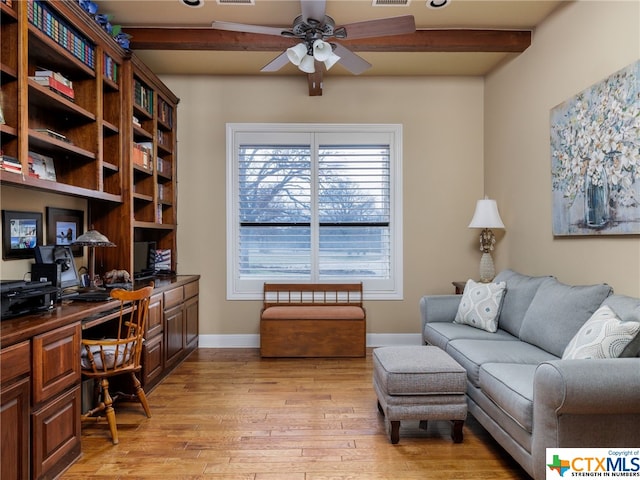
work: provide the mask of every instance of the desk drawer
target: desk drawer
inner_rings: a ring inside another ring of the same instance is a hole
[[[3,384],[6,384],[22,375],[26,374],[30,372],[30,362],[31,358],[30,353],[30,344],[29,340],[21,343],[5,348],[0,351],[0,377]]]
[[[177,305],[181,304],[184,298],[184,290],[182,286],[164,292],[164,309],[167,310]]]

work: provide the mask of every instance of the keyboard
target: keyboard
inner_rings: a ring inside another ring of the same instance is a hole
[[[77,295],[71,298],[75,301],[94,302],[102,302],[111,299],[109,291],[104,291],[99,291],[81,292]]]

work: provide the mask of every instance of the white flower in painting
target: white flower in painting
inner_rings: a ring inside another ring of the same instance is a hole
[[[613,75],[605,81],[578,95],[576,99],[555,109],[552,113],[552,130],[553,189],[560,191],[572,203],[584,190],[586,181],[595,186],[608,186],[609,200],[613,205],[632,207],[640,204],[633,185],[640,180],[640,61],[632,66]]]

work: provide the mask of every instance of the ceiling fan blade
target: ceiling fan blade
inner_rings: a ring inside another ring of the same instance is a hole
[[[261,72],[274,72],[280,70],[284,66],[289,63],[289,58],[288,60],[287,52],[285,51],[275,58],[261,69]]]
[[[287,28],[272,27],[251,25],[220,21],[213,21],[211,27],[214,29],[229,31],[270,35],[281,36],[283,31],[287,31]]]
[[[383,19],[371,20],[342,25],[347,34],[346,39],[348,40],[364,38],[380,37],[394,35],[407,34],[414,33],[416,30],[414,17],[411,15],[392,17]]]
[[[346,47],[336,42],[334,52],[335,54],[340,57],[339,63],[352,73],[358,75],[369,69],[372,65],[361,57],[354,53]]]
[[[308,82],[309,96],[322,96],[323,80],[323,71],[322,66],[320,62],[316,62],[316,69],[314,73],[308,74]]]
[[[305,23],[308,23],[308,19],[310,18],[324,24],[326,5],[326,0],[300,0],[301,4],[302,18]]]

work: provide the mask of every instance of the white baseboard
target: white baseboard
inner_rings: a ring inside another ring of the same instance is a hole
[[[213,334],[209,335],[199,335],[199,348],[259,348],[260,344],[260,338],[258,334],[236,334],[220,335]],[[418,345],[422,344],[421,334],[366,334],[366,346],[370,347],[405,345]]]

